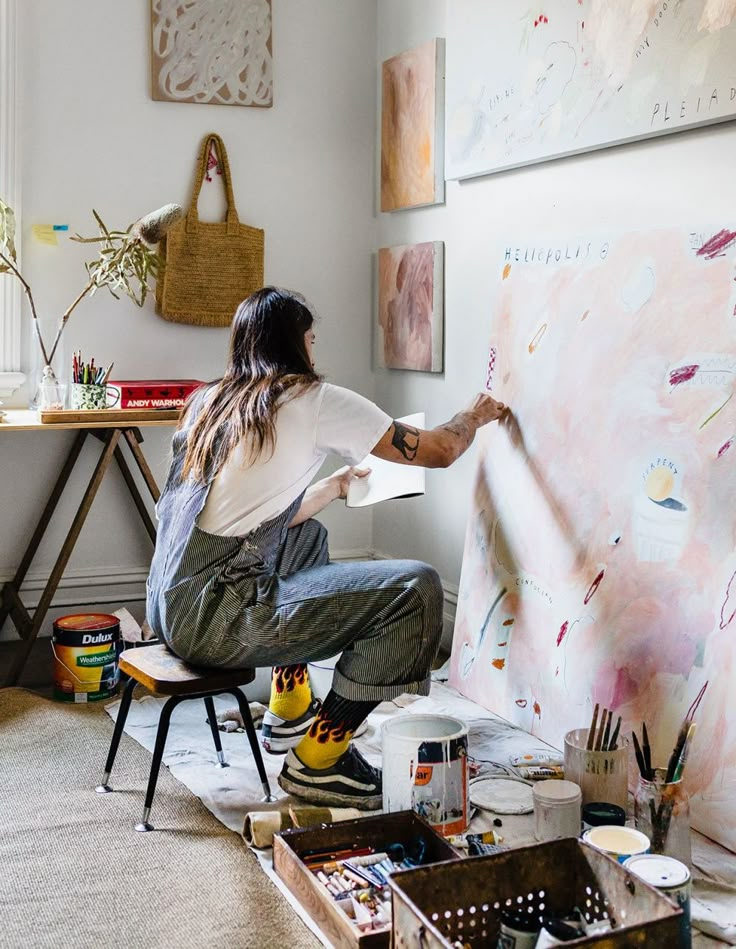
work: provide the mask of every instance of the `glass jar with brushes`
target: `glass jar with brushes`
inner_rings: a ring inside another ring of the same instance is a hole
[[[690,808],[689,795],[680,778],[667,781],[667,769],[657,768],[650,771],[651,779],[640,774],[634,797],[635,828],[650,838],[652,853],[670,856],[690,866],[692,861],[690,834]]]

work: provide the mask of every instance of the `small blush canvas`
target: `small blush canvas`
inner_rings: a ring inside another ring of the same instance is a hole
[[[380,205],[382,211],[390,211],[444,202],[444,40],[436,39],[385,61],[382,66],[381,164]]]
[[[443,368],[443,274],[444,242],[426,242],[418,244],[381,248],[378,253],[378,315],[376,345],[376,359],[378,367],[433,372],[441,372]]]

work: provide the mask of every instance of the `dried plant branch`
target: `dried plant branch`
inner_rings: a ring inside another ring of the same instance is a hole
[[[161,260],[149,245],[157,243],[171,225],[184,214],[178,205],[167,205],[138,220],[125,231],[109,229],[94,208],[92,213],[100,230],[99,236],[86,238],[76,234],[71,239],[81,243],[94,243],[100,245],[97,257],[84,265],[89,277],[87,284],[61,316],[53,344],[48,354],[40,330],[40,326],[31,290],[17,266],[14,242],[15,230],[15,218],[12,209],[0,200],[0,273],[9,273],[20,281],[29,303],[36,333],[46,366],[50,367],[65,327],[72,312],[87,295],[91,296],[100,288],[106,287],[115,299],[119,299],[118,293],[126,295],[142,308],[150,288],[149,281],[156,278],[161,268]]]

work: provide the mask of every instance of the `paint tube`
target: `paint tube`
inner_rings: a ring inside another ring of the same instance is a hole
[[[564,779],[565,775],[564,766],[560,765],[542,766],[517,767],[520,777],[529,780]]]
[[[543,753],[519,755],[510,758],[510,764],[514,767],[558,766],[563,764],[563,758],[559,753],[551,751],[549,754]]]

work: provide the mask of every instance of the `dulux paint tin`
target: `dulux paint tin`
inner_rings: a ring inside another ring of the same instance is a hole
[[[624,868],[656,888],[683,909],[683,915],[681,925],[681,938],[678,949],[691,949],[691,910],[690,906],[691,876],[689,869],[685,864],[671,857],[657,854],[644,854],[631,857],[624,862]]]
[[[120,648],[120,622],[116,616],[100,613],[70,614],[59,618],[53,624],[52,648],[54,655],[54,697],[62,701],[82,703],[105,699],[115,695],[119,680],[118,659]]]
[[[382,728],[383,763],[383,810],[389,812],[412,809],[443,835],[462,834],[469,822],[467,762],[467,726],[457,719],[440,715],[414,715],[408,714],[391,719]]]

